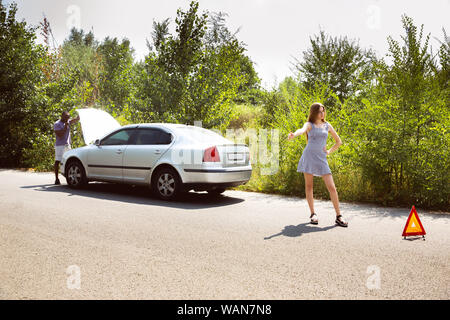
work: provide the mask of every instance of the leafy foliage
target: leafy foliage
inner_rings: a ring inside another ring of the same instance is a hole
[[[176,14],[174,35],[169,32],[170,18],[155,22],[147,44],[149,52],[143,61],[135,61],[134,52],[129,40],[108,37],[99,41],[92,32],[72,29],[63,44],[57,47],[53,41],[50,22],[45,18],[38,29],[16,20],[17,5],[4,6],[0,1],[0,135],[0,166],[25,166],[45,170],[52,170],[54,135],[52,125],[65,109],[75,116],[75,108],[96,107],[108,111],[122,124],[145,122],[172,122],[193,124],[194,120],[201,120],[204,127],[222,130],[228,128],[253,130],[258,133],[269,132],[269,140],[279,132],[279,144],[267,146],[273,151],[279,150],[278,168],[273,174],[266,174],[267,164],[262,162],[262,154],[256,153],[252,160],[254,171],[252,178],[242,189],[304,196],[304,178],[295,169],[307,141],[302,137],[288,142],[287,135],[304,125],[312,102],[323,102],[327,108],[326,118],[340,135],[343,145],[328,158],[341,201],[365,201],[393,205],[412,205],[447,210],[450,203],[449,132],[450,119],[449,90],[450,41],[444,29],[438,52],[433,54],[429,44],[431,35],[424,35],[423,28],[416,27],[410,17],[401,16],[404,32],[399,41],[388,37],[389,55],[378,59],[373,52],[360,47],[357,41],[342,37],[333,38],[322,32],[310,38],[311,46],[294,65],[295,75],[284,79],[278,86],[268,90],[262,89],[253,62],[246,54],[245,44],[238,40],[238,30],[231,32],[226,26],[226,13],[200,12],[198,2],[193,1],[186,10],[179,9]],[[84,145],[79,126],[72,127],[73,147]],[[315,197],[328,198],[328,193],[323,183],[315,183]],[[35,44],[37,31],[45,38],[43,45]],[[328,147],[334,144],[330,136]]]
[[[10,166],[16,164],[22,159],[22,149],[29,146],[28,138],[32,133],[32,126],[36,116],[36,106],[31,103],[31,99],[34,95],[36,90],[35,84],[40,82],[41,78],[39,67],[44,55],[43,47],[34,45],[35,37],[35,28],[27,27],[25,22],[16,21],[17,6],[13,3],[7,8],[0,3],[0,134],[2,138],[0,142],[0,166]]]
[[[207,13],[198,14],[198,2],[191,2],[190,8],[185,12],[180,9],[177,13],[175,35],[170,35],[168,31],[169,19],[153,23],[154,29],[152,33],[153,45],[149,44],[149,48],[153,49],[146,58],[138,77],[139,84],[137,109],[138,113],[134,115],[134,120],[148,121],[152,120],[191,123],[200,119],[205,127],[221,127],[223,130],[234,117],[231,105],[241,87],[254,85],[248,82],[250,77],[255,77],[254,70],[248,66],[243,46],[226,28],[223,23],[223,15],[213,15],[209,21]],[[208,21],[210,26],[208,30]]]
[[[376,58],[373,50],[366,50],[360,47],[357,41],[348,39],[347,37],[334,38],[321,31],[320,34],[310,38],[311,47],[303,53],[303,60],[295,59],[294,68],[298,72],[305,86],[309,89],[326,84],[339,98],[342,101],[355,94],[360,84],[371,77],[373,73],[372,65]],[[333,106],[333,100],[325,102],[329,105]]]

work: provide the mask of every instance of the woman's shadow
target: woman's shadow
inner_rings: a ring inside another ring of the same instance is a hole
[[[289,237],[298,237],[304,234],[316,232],[320,232],[328,230],[336,227],[336,225],[329,226],[321,228],[316,226],[312,225],[308,222],[309,223],[303,223],[296,226],[292,225],[286,226],[284,228],[281,232],[278,233],[264,238],[264,240],[267,240],[277,236],[281,236],[281,235]]]

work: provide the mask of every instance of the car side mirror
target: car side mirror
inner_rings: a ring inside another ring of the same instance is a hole
[[[100,140],[98,139],[96,139],[94,143],[94,145],[99,146],[100,144]]]

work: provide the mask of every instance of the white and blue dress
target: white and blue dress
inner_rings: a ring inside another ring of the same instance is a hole
[[[308,134],[308,142],[298,163],[297,172],[303,172],[311,174],[315,176],[320,176],[331,173],[327,160],[327,155],[324,149],[328,136],[329,125],[326,121],[321,127],[317,127],[315,124],[310,122],[312,127]]]

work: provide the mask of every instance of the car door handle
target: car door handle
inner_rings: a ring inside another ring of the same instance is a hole
[[[121,154],[123,151],[120,149],[116,150],[117,155],[118,154]]]
[[[154,153],[157,154],[161,154],[161,150],[155,150]]]

